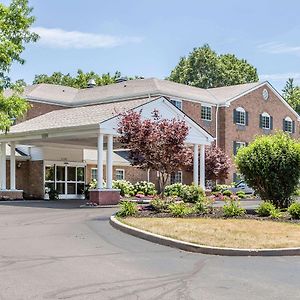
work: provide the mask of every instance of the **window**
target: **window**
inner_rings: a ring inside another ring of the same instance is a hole
[[[247,146],[246,142],[243,142],[235,141],[233,147],[233,151],[234,155],[236,155],[239,149],[243,147]]]
[[[272,123],[272,118],[268,113],[264,112],[264,113],[260,115],[260,127],[264,129],[271,130],[273,126]]]
[[[97,180],[97,168],[92,168],[91,171],[91,179],[93,180]]]
[[[182,183],[182,171],[179,171],[172,173],[170,178],[170,182],[171,184],[178,183]]]
[[[201,118],[202,120],[211,121],[212,117],[212,108],[209,106],[203,106],[202,104],[201,109]]]
[[[123,169],[116,169],[116,180],[124,180],[125,178],[125,170]]]
[[[283,121],[283,130],[286,132],[290,133],[294,133],[294,123],[290,117],[286,117]]]
[[[170,102],[175,105],[175,106],[181,110],[182,108],[182,101],[181,100],[171,99]]]
[[[236,109],[236,112],[235,123],[239,125],[246,125],[246,113],[244,109],[240,107]]]

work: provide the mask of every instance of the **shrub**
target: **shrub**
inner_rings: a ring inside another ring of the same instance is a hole
[[[167,185],[165,188],[164,195],[167,196],[180,196],[182,191],[186,186],[181,183],[173,183],[175,184]]]
[[[143,181],[141,181],[134,184],[134,188],[135,194],[143,194],[147,196],[150,195],[155,195],[157,192],[155,188],[155,184],[151,182]]]
[[[239,191],[235,193],[237,194],[236,195],[241,199],[246,198],[246,195],[244,191]]]
[[[118,211],[116,215],[119,217],[123,217],[132,216],[136,214],[137,210],[137,206],[134,202],[126,201],[122,201],[120,205],[120,210]]]
[[[294,203],[293,203],[289,206],[288,211],[292,218],[296,219],[300,219],[300,203],[296,202]]]
[[[168,207],[169,210],[171,214],[175,217],[181,217],[187,215],[190,211],[186,204],[182,202],[178,203],[171,203]]]
[[[50,189],[49,194],[49,200],[58,200],[59,198],[59,192],[55,189]]]
[[[291,196],[299,182],[300,174],[300,144],[291,138],[288,134],[282,133],[277,133],[274,135],[262,136],[255,139],[248,147],[244,147],[239,150],[236,157],[236,163],[240,172],[244,177],[249,186],[251,186],[260,196],[264,200],[270,199],[275,206],[281,208],[289,207]]]
[[[274,219],[278,219],[282,217],[282,213],[281,213],[280,209],[276,209],[276,208],[273,210],[271,210],[270,215],[271,218]]]
[[[150,203],[151,207],[157,212],[162,212],[168,210],[168,207],[169,203],[167,201],[163,200],[160,198],[157,197],[153,199]]]
[[[200,198],[195,204],[193,208],[194,212],[197,213],[203,214],[204,213],[208,213],[211,209],[211,205],[212,201],[209,199],[205,197],[204,198]]]
[[[233,194],[232,191],[228,190],[226,190],[222,192],[223,195],[229,197]]]
[[[112,185],[114,189],[119,189],[120,191],[120,195],[123,196],[127,195],[132,196],[134,195],[134,188],[133,183],[132,185],[129,181],[123,180],[116,180],[115,182],[114,180]]]
[[[212,189],[212,192],[220,192],[224,190],[226,190],[230,188],[234,187],[234,184],[227,185],[223,184],[219,184],[215,185]]]
[[[241,216],[245,214],[245,209],[241,207],[240,206],[239,202],[231,199],[229,201],[228,199],[223,207],[223,213],[225,217],[228,217]]]
[[[269,201],[263,201],[256,210],[256,213],[261,217],[268,217],[270,216],[272,211],[276,210],[276,208],[273,203],[272,203]]]
[[[201,198],[205,196],[205,193],[201,187],[193,185],[186,185],[182,190],[180,196],[184,202],[194,203],[196,202]]]

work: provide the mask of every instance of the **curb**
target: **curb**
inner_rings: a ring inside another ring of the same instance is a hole
[[[170,238],[155,234],[126,225],[117,220],[115,216],[110,216],[110,223],[112,227],[123,232],[145,240],[162,245],[180,249],[186,251],[212,255],[231,256],[300,256],[300,248],[288,248],[266,249],[241,249],[233,248],[211,247],[182,241]]]

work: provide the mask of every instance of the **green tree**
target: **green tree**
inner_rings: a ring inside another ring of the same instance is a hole
[[[294,110],[299,114],[300,112],[300,87],[294,85],[294,80],[293,78],[289,78],[287,81],[285,86],[283,90],[283,96],[285,99]]]
[[[29,30],[35,19],[31,14],[33,9],[28,4],[28,0],[12,0],[8,7],[1,3],[0,4],[0,130],[7,132],[17,117],[20,118],[27,110],[29,106],[27,102],[20,97],[22,81],[19,81],[14,84],[11,84],[9,76],[9,72],[12,65],[15,62],[22,64],[25,62],[21,55],[25,48],[25,45],[38,39],[38,35]],[[8,97],[4,97],[4,89],[11,86],[11,91]]]
[[[33,84],[37,84],[44,83],[61,85],[68,86],[76,88],[86,88],[90,79],[94,79],[97,86],[101,86],[111,84],[116,82],[121,76],[121,72],[115,72],[113,76],[109,73],[102,74],[98,74],[92,71],[86,73],[79,69],[74,77],[69,74],[64,74],[60,72],[55,72],[51,75],[42,74],[36,75],[34,79]],[[134,78],[126,78],[130,80]],[[136,76],[135,78],[140,78]]]
[[[300,144],[289,136],[287,133],[279,132],[274,135],[272,135],[257,137],[249,146],[240,148],[236,156],[236,163],[241,174],[243,174],[246,181],[260,196],[264,200],[269,200],[277,207],[281,208],[286,207],[290,204],[291,196],[299,183],[300,175]]]
[[[172,70],[168,79],[172,81],[202,88],[209,88],[253,82],[259,81],[256,68],[251,65],[244,59],[238,59],[234,54],[225,54],[219,55],[208,46],[210,45],[206,44],[201,47],[195,49],[186,57],[181,57],[177,66]]]

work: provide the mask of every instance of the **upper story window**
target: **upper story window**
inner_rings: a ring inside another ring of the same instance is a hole
[[[290,133],[294,133],[295,131],[295,125],[293,121],[290,117],[286,117],[283,121],[283,130],[286,132]]]
[[[182,183],[182,171],[179,171],[172,173],[170,178],[170,182],[171,184],[178,183]]]
[[[201,118],[202,120],[211,121],[212,119],[212,110],[211,106],[207,106],[201,105]]]
[[[123,169],[116,169],[116,180],[124,180],[125,178],[125,170]]]
[[[263,129],[269,130],[273,129],[273,124],[272,117],[267,113],[265,112],[260,115],[260,127]]]
[[[236,110],[236,124],[241,125],[246,125],[246,114],[245,110],[241,107],[238,107]]]
[[[181,110],[182,110],[182,101],[177,99],[171,99],[170,102],[175,105],[175,106]]]

